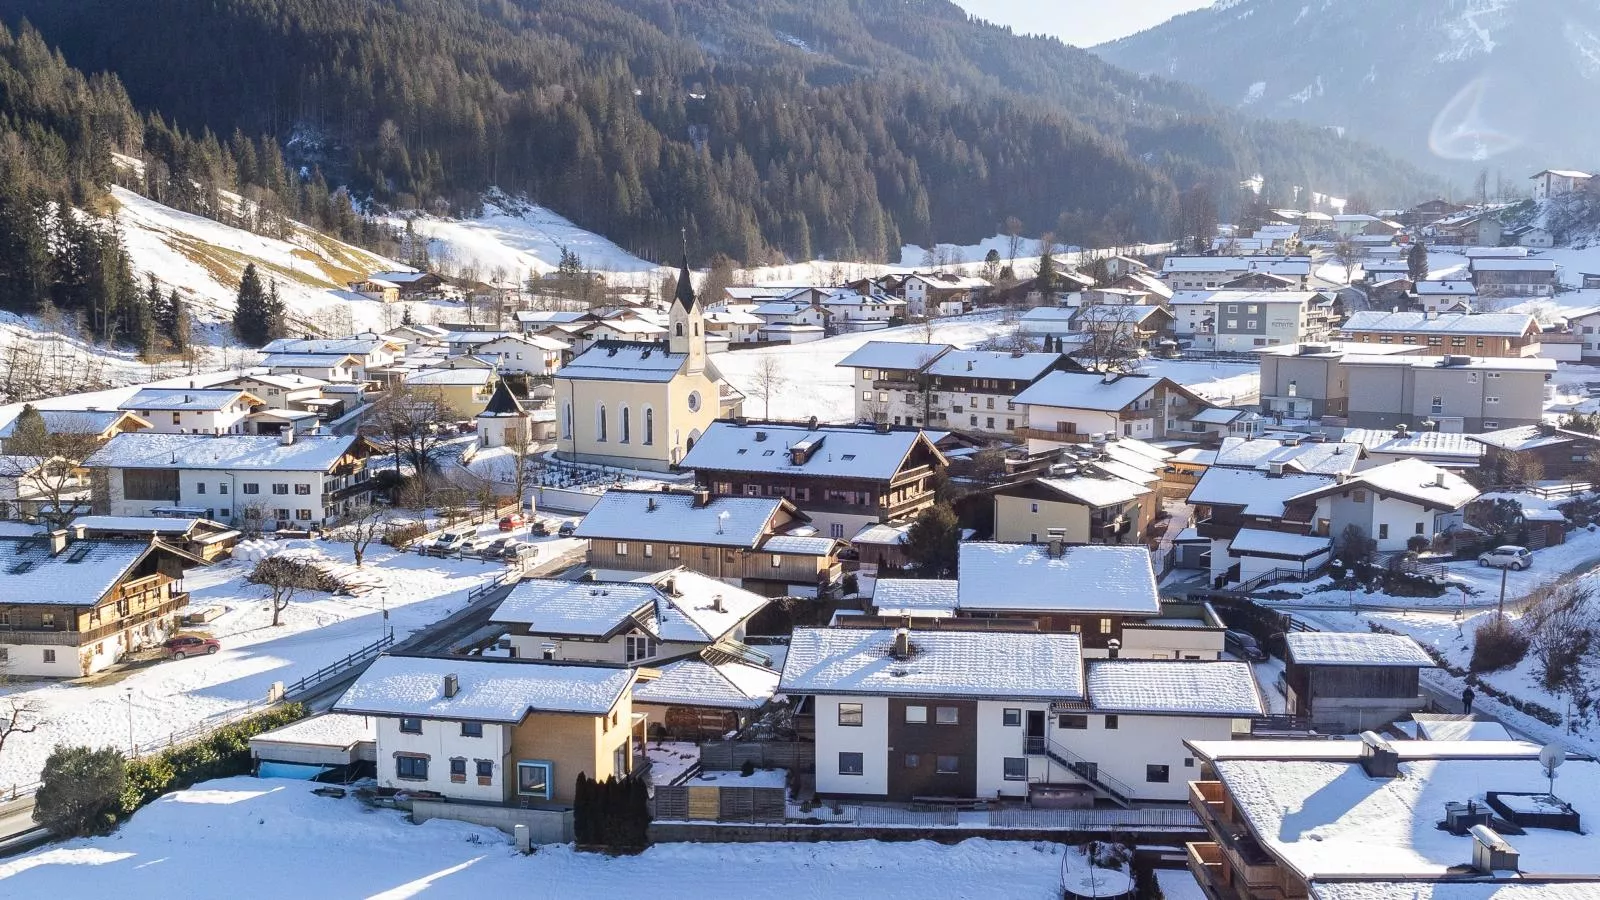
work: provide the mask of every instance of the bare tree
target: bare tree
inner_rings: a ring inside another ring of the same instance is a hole
[[[1131,372],[1136,368],[1140,358],[1138,337],[1136,331],[1140,312],[1147,308],[1135,305],[1104,304],[1092,307],[1094,320],[1086,324],[1085,331],[1089,336],[1072,355],[1091,370],[1124,373]]]
[[[763,401],[763,418],[770,418],[770,404],[774,395],[778,393],[788,381],[779,358],[774,353],[763,353],[756,366],[754,374],[754,392]]]
[[[1576,583],[1569,583],[1551,590],[1540,592],[1526,608],[1522,623],[1531,650],[1538,663],[1538,673],[1545,689],[1574,696],[1584,688],[1585,676],[1584,667],[1595,637],[1594,625],[1593,590]]]
[[[508,431],[506,438],[507,445],[513,459],[514,467],[511,477],[516,500],[520,509],[525,502],[530,480],[528,469],[528,459],[539,446],[533,436],[533,424],[531,418],[525,417],[520,423],[520,427]]]
[[[435,391],[406,387],[390,390],[376,403],[368,419],[378,430],[380,438],[394,457],[397,469],[409,465],[416,483],[421,486],[419,497],[423,506],[427,505],[427,477],[436,469],[441,447],[440,425],[452,418],[451,409]]]
[[[366,501],[355,505],[334,524],[333,533],[337,539],[347,541],[352,545],[355,566],[362,567],[368,547],[387,533],[390,528],[385,508]]]
[[[9,693],[0,702],[0,756],[3,756],[4,747],[12,736],[32,733],[44,722],[37,702],[31,698],[17,693]],[[14,680],[9,671],[9,664],[0,663],[0,688],[5,688]]]
[[[1016,262],[1022,243],[1022,221],[1015,216],[1009,216],[1005,223],[1005,234],[1007,238],[1008,260],[1009,265],[1014,271]]]
[[[273,616],[271,625],[275,627],[281,625],[281,614],[299,591],[335,591],[338,586],[330,577],[309,563],[286,556],[270,556],[258,563],[247,579],[249,582],[267,587],[271,593],[270,599]]]
[[[61,528],[87,509],[89,504],[79,464],[101,446],[102,442],[89,423],[58,422],[54,431],[48,428],[41,414],[30,405],[25,405],[13,424],[12,436],[5,441],[5,455],[0,457],[0,478],[16,479],[18,499],[33,498],[38,504],[37,520],[51,528]]]

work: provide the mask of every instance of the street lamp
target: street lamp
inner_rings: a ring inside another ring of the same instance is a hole
[[[133,687],[125,687],[125,697],[127,705],[129,736],[130,754],[136,757],[138,748],[134,740],[133,711]]]

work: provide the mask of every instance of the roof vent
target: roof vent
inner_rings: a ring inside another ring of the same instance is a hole
[[[1399,776],[1398,766],[1399,762],[1398,753],[1388,741],[1373,731],[1364,731],[1360,736],[1363,745],[1360,763],[1367,775],[1374,778],[1394,778]]]
[[[712,611],[723,614],[726,610],[722,593],[716,593],[712,600]]]
[[[1269,477],[1281,477],[1285,471],[1285,465],[1284,461],[1274,460],[1268,462],[1267,467]]]
[[[1473,840],[1473,868],[1484,875],[1492,875],[1497,872],[1518,872],[1519,862],[1519,853],[1497,832],[1486,824],[1478,824],[1469,829]]]
[[[454,698],[459,694],[460,688],[458,676],[453,673],[444,676],[443,685],[443,690],[445,698]]]
[[[768,436],[765,431],[757,431],[754,438],[756,442],[765,442]]]
[[[906,660],[910,658],[910,628],[902,627],[896,629],[893,648],[893,657],[898,660]]]
[[[657,503],[655,497],[649,497],[647,500],[647,511],[652,512],[657,509]]]

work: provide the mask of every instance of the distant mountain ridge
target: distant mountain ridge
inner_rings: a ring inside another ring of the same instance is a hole
[[[1431,0],[1398,4],[1387,0],[1222,0],[1142,33],[1094,48],[1094,52],[1115,65],[1196,85],[1219,102],[1244,111],[1344,130],[1347,135],[1379,144],[1417,164],[1450,171],[1463,186],[1483,168],[1515,180],[1544,168],[1600,167],[1600,104],[1600,4],[1567,0]]]

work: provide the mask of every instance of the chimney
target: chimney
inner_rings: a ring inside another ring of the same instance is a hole
[[[652,512],[657,509],[656,499],[652,495],[652,497],[647,498],[647,511]]]
[[[890,432],[890,427],[888,421],[882,421],[875,423],[875,432],[882,434],[886,434]]]
[[[694,508],[704,508],[709,505],[711,496],[709,489],[700,488],[696,488],[693,494],[693,504]]]
[[[459,680],[456,674],[452,673],[444,676],[443,686],[443,690],[445,698],[453,698],[459,694]]]
[[[968,360],[966,364],[967,371],[973,371],[974,367],[974,361]]]
[[[722,593],[718,593],[714,595],[712,602],[712,610],[718,613],[722,613],[726,612]]]
[[[580,578],[581,581],[593,583],[598,581],[598,575],[596,570],[591,569],[584,571]]]
[[[1445,478],[1446,474],[1442,469],[1436,473],[1435,477],[1434,486],[1441,488],[1445,487]]]
[[[1113,638],[1107,641],[1107,645],[1109,658],[1114,660],[1119,658],[1121,643],[1119,639]]]
[[[910,656],[910,631],[908,627],[902,626],[896,630],[893,649],[893,657],[898,660],[907,660]]]
[[[68,543],[69,535],[67,529],[57,529],[49,531],[48,536],[51,556],[58,555],[65,550]]]
[[[1486,824],[1476,824],[1469,831],[1473,839],[1473,868],[1483,875],[1492,875],[1498,872],[1519,872],[1519,852],[1500,835]]]
[[[1064,552],[1064,543],[1060,535],[1050,534],[1047,544],[1047,552],[1050,559],[1057,559],[1061,558]]]
[[[280,443],[284,446],[289,446],[294,444],[295,440],[295,432],[292,423],[284,428],[280,433]]]
[[[1398,753],[1388,741],[1373,731],[1364,731],[1359,735],[1363,745],[1360,760],[1360,764],[1369,777],[1389,779],[1398,777]]]
[[[1281,461],[1268,461],[1268,477],[1282,477],[1285,470],[1285,463]]]

